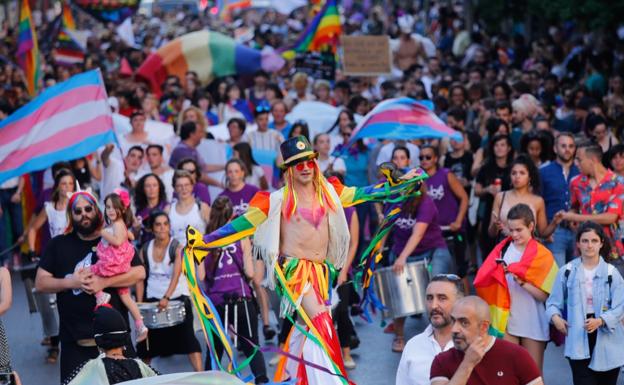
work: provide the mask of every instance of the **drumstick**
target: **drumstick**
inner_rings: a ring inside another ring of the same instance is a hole
[[[234,307],[234,331],[235,329],[234,338],[234,345],[236,348],[237,344],[237,335],[238,331],[237,326],[237,310],[238,304],[235,304]]]

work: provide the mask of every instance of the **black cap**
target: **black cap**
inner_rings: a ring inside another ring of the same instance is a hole
[[[94,313],[93,330],[96,343],[101,349],[110,349],[125,346],[127,343],[129,338],[128,327],[122,315],[115,309],[107,305],[101,305],[96,308]]]
[[[297,136],[286,140],[280,145],[280,149],[284,162],[282,166],[284,168],[290,167],[290,166],[304,160],[317,158],[318,154],[312,148],[311,144],[305,136]]]

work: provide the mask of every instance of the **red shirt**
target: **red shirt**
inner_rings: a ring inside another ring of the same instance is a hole
[[[542,377],[540,371],[533,360],[525,349],[518,345],[499,339],[494,339],[494,343],[486,352],[483,358],[473,370],[466,385],[528,385]],[[464,352],[453,348],[437,355],[434,359],[431,367],[430,376],[432,383],[435,378],[450,380],[457,370],[464,357]]]
[[[587,215],[607,213],[616,213],[619,219],[622,214],[624,194],[624,179],[608,169],[606,175],[594,189],[591,187],[589,177],[581,174],[572,179],[570,183],[571,203],[572,207],[578,210],[580,214]],[[624,245],[618,231],[618,223],[604,226],[606,236],[614,241],[616,254],[611,256],[616,258],[624,255]]]

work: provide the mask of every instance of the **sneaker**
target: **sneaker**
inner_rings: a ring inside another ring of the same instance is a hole
[[[356,368],[356,364],[351,356],[349,356],[344,358],[344,365],[345,369],[350,370],[354,369]]]
[[[277,334],[275,330],[272,329],[269,325],[265,325],[264,327],[263,325],[263,332],[265,341],[273,339],[276,335]]]
[[[395,337],[392,344],[392,351],[398,353],[402,353],[404,349],[405,345],[405,342],[403,337]]]
[[[279,362],[281,358],[281,355],[277,354],[275,354],[271,359],[269,362],[269,366],[274,366],[278,365]]]
[[[147,338],[148,334],[148,328],[144,325],[141,326],[141,327],[136,330],[136,341],[137,343],[141,342]]]
[[[111,296],[109,293],[103,292],[101,294],[96,296],[96,305],[99,306],[105,304],[107,304],[110,300]]]
[[[394,334],[394,327],[393,323],[389,323],[384,329],[383,332],[387,334]]]

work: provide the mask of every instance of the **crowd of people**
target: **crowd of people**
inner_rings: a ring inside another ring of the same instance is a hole
[[[300,166],[341,180],[344,185],[363,188],[383,180],[377,169],[386,161],[403,170],[419,167],[429,176],[420,186],[420,195],[406,200],[394,227],[383,241],[384,255],[381,263],[400,275],[411,262],[426,261],[432,278],[426,293],[430,327],[410,340],[404,333],[406,317],[395,318],[384,331],[395,335],[389,350],[402,354],[396,384],[489,383],[501,361],[510,383],[540,383],[546,343],[562,335],[575,384],[615,384],[624,359],[618,348],[624,341],[623,315],[624,227],[624,144],[624,36],[613,31],[592,34],[571,23],[554,25],[530,42],[520,34],[488,33],[478,22],[470,32],[463,24],[461,3],[451,6],[435,2],[426,10],[355,3],[341,8],[344,34],[390,36],[394,70],[389,76],[346,77],[338,67],[333,80],[313,78],[288,61],[280,72],[218,78],[206,85],[190,70],[183,79],[170,75],[157,91],[122,71],[122,60],[135,70],[149,54],[179,35],[201,29],[221,31],[256,49],[284,47],[305,28],[307,8],[285,16],[269,9],[245,9],[228,24],[209,12],[163,12],[155,6],[150,16],[139,13],[131,17],[137,45],[131,48],[107,28],[82,13],[76,13],[77,28],[91,31],[83,64],[56,66],[50,53],[43,51],[43,87],[49,87],[87,69],[101,68],[113,113],[129,120],[129,130],[118,132],[118,143],[105,146],[89,156],[56,164],[47,170],[30,175],[38,203],[33,217],[23,220],[21,203],[25,178],[13,178],[0,185],[0,251],[25,241],[30,252],[16,263],[9,253],[0,252],[1,264],[11,266],[38,261],[34,297],[41,319],[47,363],[57,363],[60,348],[61,382],[69,382],[84,362],[100,354],[92,325],[94,304],[109,304],[134,322],[136,349],[127,338],[121,340],[125,357],[137,355],[145,362],[160,356],[185,353],[195,371],[212,368],[215,363],[203,358],[193,323],[196,314],[181,266],[189,225],[207,235],[246,213],[257,192],[272,192],[289,185],[282,143],[304,137],[318,156],[314,164]],[[273,268],[251,254],[254,240],[243,239],[212,253],[199,267],[204,288],[226,324],[237,324],[238,346],[249,358],[256,383],[268,382],[267,363],[261,353],[254,354],[255,343],[274,341],[285,346],[291,323],[271,323],[273,292],[267,289]],[[348,141],[359,120],[380,102],[397,96],[433,101],[436,114],[450,127],[462,133],[464,141],[441,139]],[[384,202],[365,202],[344,210],[351,239],[345,265],[337,277],[341,303],[332,313],[346,370],[358,365],[349,352],[360,343],[349,316],[360,311],[352,280],[357,261],[385,216]],[[0,49],[0,121],[29,101],[21,70],[10,61],[17,49],[17,28],[4,21]],[[315,132],[305,120],[290,121],[287,117],[296,105],[313,100],[338,108],[335,124]],[[175,303],[186,309],[184,321],[173,327],[147,330],[137,304],[148,303],[163,311]],[[486,309],[499,305],[477,286],[499,272],[506,280],[501,290],[510,302],[497,318]],[[0,270],[0,316],[10,307],[10,277]],[[542,279],[528,273],[539,258],[542,274],[553,263],[559,270]],[[53,24],[40,9],[38,31],[41,37]],[[213,126],[225,124],[228,139],[215,138]],[[317,213],[312,210],[301,217],[318,229]],[[10,362],[0,353],[1,372],[11,372]],[[258,158],[268,152],[277,155],[269,166]],[[488,328],[499,328],[501,340],[487,337]],[[477,292],[483,300],[469,295],[475,273]],[[0,323],[0,348],[5,345]]]

